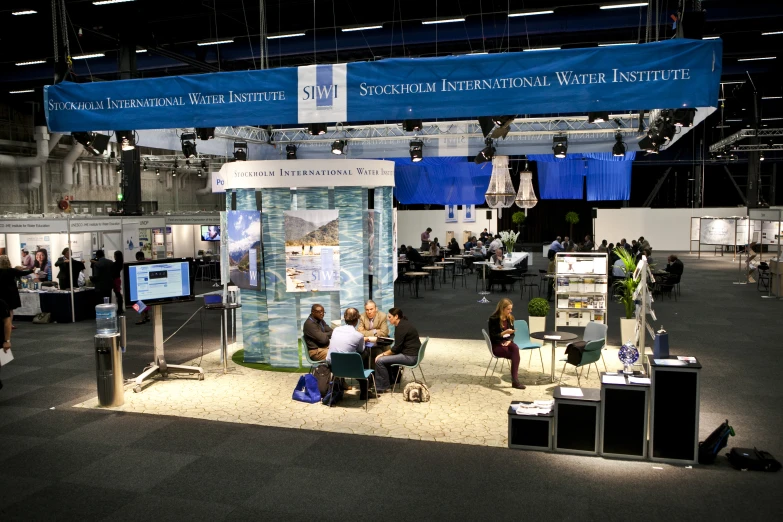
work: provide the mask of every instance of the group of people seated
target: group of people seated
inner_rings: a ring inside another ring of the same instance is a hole
[[[359,353],[366,364],[374,364],[376,389],[378,394],[388,391],[395,380],[396,374],[392,365],[399,364],[412,365],[417,362],[421,343],[417,330],[407,319],[400,308],[390,308],[387,315],[377,309],[376,303],[369,299],[364,306],[365,312],[361,315],[356,308],[347,308],[343,315],[345,324],[333,329],[324,320],[324,306],[315,303],[303,326],[303,336],[310,358],[317,361],[324,360],[331,364],[331,353]],[[378,342],[379,337],[389,337],[389,325],[395,327],[393,344],[370,361],[371,350]],[[368,395],[368,380],[360,380],[360,398],[364,400]]]
[[[550,244],[549,251],[553,253],[562,252],[588,252],[594,250],[594,244],[590,235],[586,235],[583,242],[575,243],[571,240],[569,236],[565,236],[562,240],[560,235]]]

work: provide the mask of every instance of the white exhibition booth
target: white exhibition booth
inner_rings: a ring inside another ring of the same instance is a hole
[[[397,245],[413,246],[418,249],[421,245],[420,235],[429,227],[433,230],[430,234],[430,239],[438,238],[440,245],[445,247],[449,243],[450,233],[454,236],[462,249],[467,239],[463,239],[467,232],[478,237],[485,227],[489,232],[496,233],[497,209],[487,209],[483,208],[475,209],[474,221],[465,221],[465,206],[457,210],[453,218],[448,218],[446,210],[397,210]],[[446,222],[447,219],[455,219],[457,221]],[[487,220],[487,212],[492,216]]]
[[[20,266],[22,262],[22,248],[26,249],[34,259],[38,251],[45,250],[50,268],[50,281],[58,281],[59,269],[55,265],[63,250],[70,246],[74,258],[85,262],[85,277],[89,279],[92,273],[89,261],[97,249],[103,249],[107,258],[113,259],[115,251],[122,251],[125,261],[134,261],[136,252],[141,250],[149,260],[170,257],[198,257],[211,254],[219,255],[220,241],[203,241],[201,235],[202,226],[219,225],[219,213],[198,213],[166,216],[89,217],[58,215],[49,217],[23,216],[0,219],[0,253],[6,253],[12,266]],[[44,289],[41,284],[36,288],[24,289],[23,309],[17,315],[33,315],[41,311],[37,300],[33,299],[37,294],[56,291],[52,286]],[[76,321],[73,294],[71,290],[71,319]],[[79,288],[74,280],[72,288]]]

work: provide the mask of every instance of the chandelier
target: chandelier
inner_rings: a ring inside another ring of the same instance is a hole
[[[515,204],[522,209],[529,209],[534,207],[538,201],[533,188],[532,179],[532,172],[529,171],[526,162],[524,170],[520,174],[520,181],[519,188],[515,200]]]
[[[508,162],[508,156],[495,156],[492,160],[493,170],[487,191],[485,197],[487,204],[490,208],[501,209],[510,207],[514,202],[515,194],[509,171]]]

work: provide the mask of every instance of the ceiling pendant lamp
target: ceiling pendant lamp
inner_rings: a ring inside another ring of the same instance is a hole
[[[500,210],[498,216],[502,215],[502,208],[507,208],[514,204],[515,193],[509,171],[509,163],[508,156],[495,156],[492,160],[493,170],[485,197],[488,207]]]
[[[520,182],[518,191],[515,199],[515,203],[518,207],[526,210],[535,207],[538,201],[533,188],[532,177],[532,172],[529,170],[526,162],[524,170],[520,172]]]

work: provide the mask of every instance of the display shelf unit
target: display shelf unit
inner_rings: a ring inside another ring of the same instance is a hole
[[[584,327],[591,321],[607,324],[607,317],[609,282],[607,262],[607,253],[599,252],[561,252],[556,254],[555,263],[555,323],[556,329],[561,328]]]

